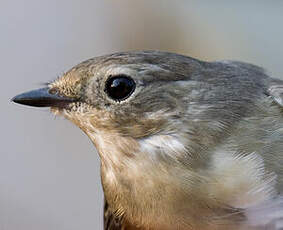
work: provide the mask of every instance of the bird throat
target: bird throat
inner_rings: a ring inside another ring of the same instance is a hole
[[[180,219],[178,229],[185,229],[194,222],[194,219],[198,219],[195,213],[198,210],[205,215],[209,215],[206,207],[202,207],[197,203],[202,196],[206,196],[202,190],[197,191],[193,191],[192,188],[201,188],[201,186],[191,186],[191,183],[198,183],[197,175],[189,172],[187,168],[180,167],[176,157],[184,151],[184,147],[175,138],[166,136],[155,136],[139,140],[103,133],[88,133],[89,137],[91,138],[99,153],[101,158],[101,171],[102,181],[105,197],[110,207],[115,214],[124,218],[128,222],[138,226],[142,226],[146,229],[172,229],[172,225],[176,227],[176,219]]]

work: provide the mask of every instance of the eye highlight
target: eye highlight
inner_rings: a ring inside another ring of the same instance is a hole
[[[134,80],[131,78],[125,75],[119,75],[117,76],[110,76],[107,80],[105,86],[105,91],[110,98],[117,101],[121,101],[124,100],[130,96],[134,91],[136,86]]]

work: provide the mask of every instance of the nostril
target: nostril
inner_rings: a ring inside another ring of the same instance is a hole
[[[59,94],[58,93],[58,89],[54,88],[51,88],[51,90],[50,88],[48,92],[53,95]]]

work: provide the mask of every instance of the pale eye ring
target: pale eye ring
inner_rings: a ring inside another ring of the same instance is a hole
[[[104,90],[108,96],[112,99],[116,101],[121,101],[127,99],[134,91],[136,87],[135,81],[130,77],[125,75],[117,75],[115,76],[109,76],[105,84],[105,88]]]

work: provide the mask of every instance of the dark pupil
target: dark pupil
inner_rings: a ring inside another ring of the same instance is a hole
[[[124,76],[116,76],[118,77],[113,77],[107,80],[105,89],[108,95],[113,99],[117,100],[121,100],[125,99],[131,95],[135,88],[135,83],[131,78]]]

